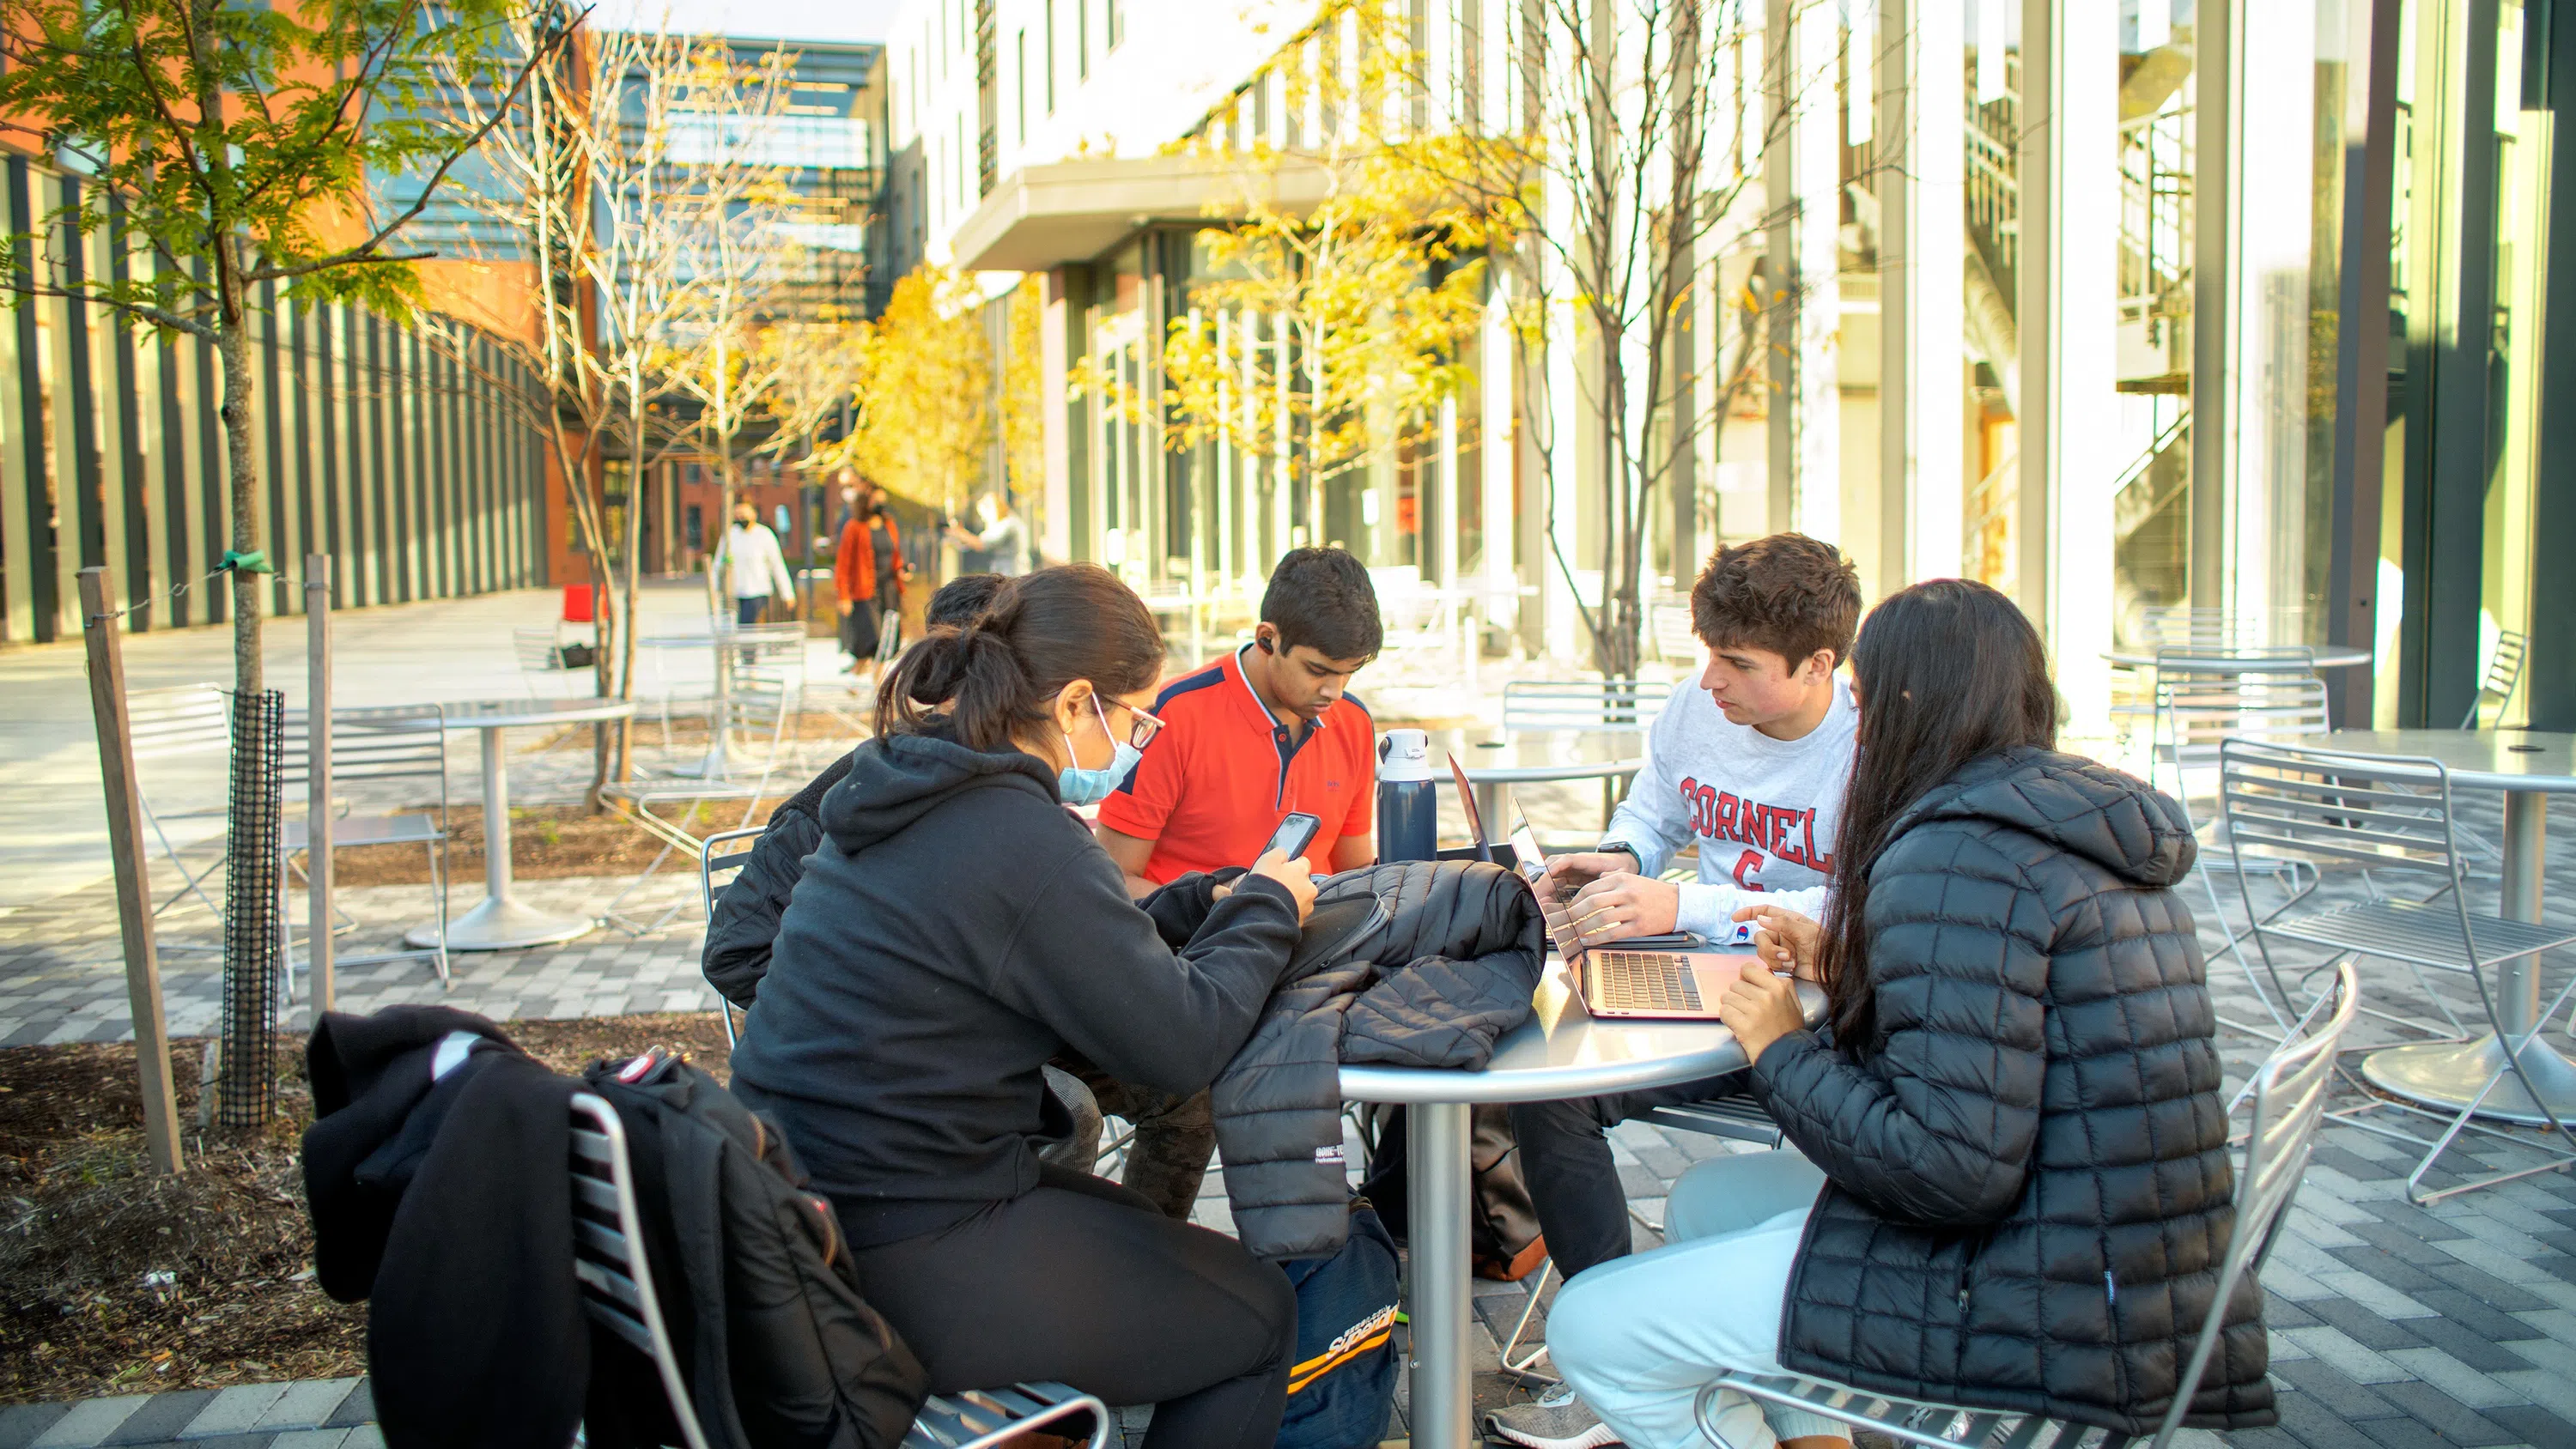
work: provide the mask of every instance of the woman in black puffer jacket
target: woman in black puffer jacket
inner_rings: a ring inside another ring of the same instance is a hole
[[[1891,595],[1867,619],[1852,655],[1860,746],[1836,844],[1826,924],[1767,912],[1765,953],[1821,975],[1833,1005],[1825,1031],[1804,1029],[1788,981],[1753,968],[1722,1009],[1754,1060],[1750,1086],[1798,1151],[1717,1159],[1685,1174],[1667,1204],[1672,1246],[1593,1269],[1566,1286],[1549,1318],[1554,1361],[1622,1442],[1639,1449],[1694,1443],[1692,1399],[1718,1368],[1791,1369],[1890,1393],[2151,1432],[2171,1403],[2230,1236],[2232,1179],[2213,1018],[2191,914],[2170,888],[2191,869],[2195,844],[2175,803],[2124,773],[2053,750],[2055,697],[2037,633],[2004,596],[1978,583],[1942,579]],[[2240,1281],[2187,1423],[2233,1430],[2273,1422],[2258,1284]],[[1735,1449],[1837,1433],[1825,1422],[1726,1397],[1719,1423]]]

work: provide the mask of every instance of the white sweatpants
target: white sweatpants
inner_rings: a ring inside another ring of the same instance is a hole
[[[1779,1373],[1775,1354],[1792,1263],[1824,1174],[1793,1149],[1715,1158],[1693,1166],[1674,1184],[1665,1207],[1667,1246],[1600,1264],[1565,1284],[1550,1311],[1546,1332],[1552,1360],[1584,1400],[1633,1449],[1685,1449],[1705,1445],[1692,1414],[1699,1390],[1721,1370]],[[1848,1440],[1848,1427],[1805,1411],[1762,1405],[1730,1392],[1721,1395],[1715,1422],[1729,1449],[1772,1449],[1779,1440],[1819,1434]]]

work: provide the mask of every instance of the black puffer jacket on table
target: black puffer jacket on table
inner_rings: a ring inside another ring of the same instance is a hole
[[[2211,1008],[2191,912],[2170,888],[2191,869],[2196,847],[2178,806],[2136,779],[2075,756],[2026,749],[1979,761],[1928,794],[1903,818],[1872,872],[1865,919],[1876,1017],[1858,1054],[1798,1032],[1768,1047],[1754,1067],[1750,1089],[1830,1181],[1811,1217],[1790,1284],[1779,1355],[1784,1366],[1870,1389],[1969,1405],[2033,1411],[2135,1433],[2150,1433],[2171,1402],[2233,1227],[2232,1175]],[[2214,1430],[2274,1422],[2259,1285],[2242,1281],[2187,1423]]]
[[[1256,1255],[1278,1259],[1328,1255],[1342,1248],[1349,1218],[1337,1072],[1344,1062],[1479,1070],[1490,1060],[1496,1038],[1528,1019],[1541,965],[1543,924],[1527,885],[1499,866],[1473,862],[1397,862],[1346,872],[1324,885],[1300,944],[1253,1033],[1213,1085],[1212,1103],[1232,1216],[1239,1239]]]

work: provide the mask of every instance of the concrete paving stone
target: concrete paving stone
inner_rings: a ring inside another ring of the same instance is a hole
[[[2304,1442],[2277,1426],[2258,1429],[2236,1431],[2227,1436],[2225,1442],[2232,1449],[2313,1449]]]
[[[31,1449],[89,1449],[102,1444],[129,1418],[149,1402],[149,1394],[89,1399],[75,1405],[32,1441]]]
[[[2458,1443],[2436,1432],[2421,1421],[2408,1417],[2394,1417],[2358,1421],[2354,1426],[2365,1437],[2362,1442],[2379,1445],[2384,1449],[2440,1449]]]
[[[2407,1328],[2430,1346],[2443,1350],[2471,1368],[2490,1374],[2518,1371],[2530,1367],[2532,1360],[2521,1355],[2520,1350],[2528,1346],[2529,1340],[2516,1341],[2508,1348],[2450,1319],[2408,1320]]]
[[[2377,1383],[2408,1377],[2401,1368],[2329,1322],[2313,1326],[2283,1330],[2273,1337],[2290,1339],[2356,1383]]]
[[[0,1407],[0,1449],[25,1449],[55,1423],[68,1414],[74,1405],[67,1403],[35,1403]]]
[[[371,1422],[353,1427],[349,1436],[342,1445],[342,1449],[385,1449],[384,1441],[379,1427]]]
[[[2336,1330],[2322,1328],[2297,1331],[2300,1342],[2317,1356],[2275,1364],[2271,1371],[2281,1382],[2319,1399],[2351,1419],[2400,1412],[2394,1405],[2376,1395],[2365,1383],[2400,1381],[2406,1377],[2403,1371],[2375,1354],[2369,1355],[2380,1366],[2367,1381],[2348,1371],[2347,1359],[2354,1353],[2370,1353],[2347,1339],[2342,1346],[2316,1341],[2319,1334],[2340,1336]]]
[[[181,1437],[193,1439],[240,1433],[254,1429],[263,1415],[285,1395],[291,1386],[286,1382],[229,1387],[222,1390],[182,1432]]]
[[[277,1431],[253,1431],[183,1441],[186,1449],[271,1449],[279,1436]]]
[[[2425,1341],[2411,1330],[2410,1325],[2432,1315],[2423,1312],[2403,1317],[2390,1317],[2343,1290],[2343,1285],[2329,1282],[2324,1285],[2338,1290],[2338,1295],[2312,1301],[2304,1307],[2320,1324],[2336,1328],[2368,1348],[2377,1351],[2421,1346]],[[2276,1333],[2293,1325],[2271,1324]],[[2345,1274],[2346,1279],[2361,1279],[2361,1274]]]
[[[363,1424],[372,1424],[375,1420],[375,1408],[373,1403],[371,1381],[361,1376],[337,1407],[324,1422],[324,1427],[347,1427]]]
[[[2563,1419],[2576,1423],[2576,1380],[2555,1369],[2532,1369],[2495,1375],[2499,1381],[2520,1392],[2526,1400]],[[2507,1423],[2499,1409],[2483,1411]],[[2559,1442],[2576,1444],[2576,1438]]]
[[[2384,1158],[2367,1157],[2342,1144],[2339,1139],[2320,1142],[2313,1151],[2311,1172],[2320,1166],[2333,1170],[2359,1182],[2383,1181],[2393,1178],[2402,1179],[2410,1169]]]
[[[313,1428],[293,1430],[280,1433],[271,1443],[270,1449],[341,1449],[353,1431],[347,1428]]]
[[[2442,1286],[2442,1280],[2423,1268],[2402,1261],[2385,1250],[2369,1246],[2333,1249],[2329,1256],[2336,1260],[2335,1265],[2363,1272],[2397,1291],[2409,1294]],[[2331,1266],[2323,1271],[2332,1272],[2335,1267]]]
[[[254,1423],[253,1428],[295,1429],[324,1425],[360,1381],[356,1376],[323,1380],[297,1381]]]
[[[2576,1424],[2559,1414],[2531,1403],[2516,1403],[2482,1410],[2484,1416],[2508,1429],[2535,1449],[2551,1449],[2555,1446],[2576,1445]]]
[[[2527,1402],[2522,1394],[2483,1372],[2472,1368],[2442,1349],[2426,1347],[2388,1351],[2387,1357],[2413,1373],[2420,1381],[2440,1390],[2464,1404],[2477,1409]]]
[[[2354,1416],[2338,1407],[2321,1401],[2316,1395],[2302,1392],[2287,1392],[2277,1395],[2278,1427],[2313,1449],[2351,1449],[2363,1441],[2354,1426]],[[2372,1395],[2372,1401],[2393,1414],[2395,1409]]]
[[[2377,1386],[2381,1396],[2398,1405],[2408,1415],[2430,1427],[2440,1442],[2468,1446],[2495,1446],[2517,1441],[2520,1436],[2482,1415],[2435,1386],[2412,1380]]]
[[[104,1442],[111,1445],[150,1444],[175,1439],[181,1431],[216,1395],[215,1389],[196,1389],[155,1394],[143,1407],[130,1417]]]
[[[2285,1216],[2284,1230],[2321,1249],[2362,1245],[2366,1241],[2345,1226],[2309,1210],[2306,1202],[2294,1206],[2291,1212]],[[2356,1206],[2354,1227],[2378,1225]],[[2325,1201],[2324,1194],[2315,1195],[2315,1201]]]
[[[2320,1321],[2304,1304],[2284,1298],[2277,1294],[2267,1292],[2264,1313],[2265,1323],[2272,1328],[2296,1327]]]
[[[2437,1314],[2472,1332],[2496,1342],[2509,1342],[2538,1335],[2541,1331],[2515,1314],[2502,1311],[2459,1290],[2426,1291],[2417,1301]]]
[[[2549,1301],[2528,1289],[2505,1282],[2477,1267],[2455,1259],[2452,1263],[2429,1265],[2428,1269],[2449,1288],[2491,1308],[2510,1313],[2552,1306]],[[2409,1296],[2425,1302],[2427,1290],[2410,1292]]]

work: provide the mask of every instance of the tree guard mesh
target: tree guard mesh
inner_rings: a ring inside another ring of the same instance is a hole
[[[247,1130],[263,1127],[273,1110],[274,1046],[280,939],[279,851],[281,822],[279,772],[284,712],[283,693],[276,690],[234,695],[227,845],[219,1108],[217,1120],[224,1129]]]

